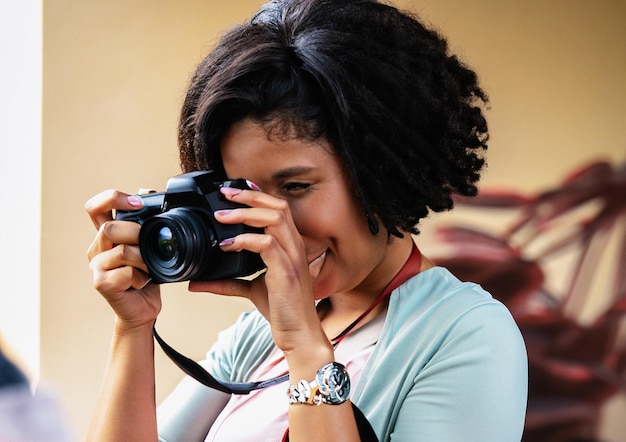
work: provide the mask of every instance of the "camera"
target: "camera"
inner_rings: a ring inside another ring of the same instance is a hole
[[[262,233],[264,230],[240,224],[222,224],[216,221],[213,214],[216,210],[232,209],[247,206],[228,201],[220,192],[220,187],[233,187],[241,189],[250,189],[246,181],[242,179],[219,181],[213,171],[196,171],[169,178],[165,192],[156,192],[138,196],[143,199],[144,207],[134,211],[117,211],[115,219],[140,223],[139,246],[141,255],[148,269],[153,282],[166,283],[190,280],[200,281],[239,278],[249,276],[265,268],[260,255],[249,251],[225,252],[218,247],[221,241],[247,232]]]

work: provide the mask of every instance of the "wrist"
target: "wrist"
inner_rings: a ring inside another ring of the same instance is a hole
[[[116,317],[114,328],[115,335],[122,337],[129,336],[140,337],[144,337],[149,336],[152,340],[154,322],[142,323],[138,324],[138,323],[126,321]]]
[[[328,345],[310,346],[302,346],[284,353],[285,358],[289,367],[290,381],[294,383],[298,382],[302,379],[313,379],[320,367],[335,360],[334,353],[332,346],[329,342]]]

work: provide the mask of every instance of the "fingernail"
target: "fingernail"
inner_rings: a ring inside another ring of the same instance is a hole
[[[228,238],[223,240],[219,243],[219,245],[220,247],[232,245],[235,241],[235,238]]]
[[[143,205],[143,201],[140,197],[132,195],[133,196],[128,196],[127,199],[128,203],[133,207],[142,207]]]
[[[246,181],[247,185],[253,190],[257,191],[261,191],[261,188],[257,185],[251,181],[247,180]]]
[[[232,196],[240,194],[242,191],[242,189],[235,188],[231,187],[222,187],[221,186],[220,191],[222,194]]]
[[[225,216],[229,215],[232,211],[232,209],[221,209],[223,210],[218,210],[214,212],[214,215],[221,216]]]

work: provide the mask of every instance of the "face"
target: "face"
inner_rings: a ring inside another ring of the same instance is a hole
[[[320,299],[334,294],[355,291],[381,291],[380,282],[391,279],[383,273],[391,271],[384,264],[389,242],[384,230],[374,236],[369,230],[364,212],[352,191],[341,163],[330,145],[324,140],[310,141],[294,138],[286,139],[277,135],[269,137],[264,127],[250,120],[244,120],[233,125],[223,140],[221,151],[224,167],[229,178],[245,178],[260,186],[264,192],[287,201],[297,229],[305,244],[306,256],[311,268],[316,267],[313,287],[316,298]]]

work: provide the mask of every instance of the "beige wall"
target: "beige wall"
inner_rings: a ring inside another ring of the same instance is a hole
[[[108,352],[112,313],[93,289],[85,252],[95,232],[82,208],[85,201],[100,190],[113,187],[132,192],[141,187],[163,188],[168,177],[178,172],[175,136],[177,114],[189,73],[214,40],[217,33],[252,13],[262,2],[258,0],[227,2],[214,0],[148,1],[47,0],[44,4],[43,204],[42,208],[41,307],[42,380],[56,388],[78,439],[83,439]],[[486,184],[493,186],[515,186],[528,190],[546,187],[579,163],[599,155],[626,161],[626,83],[624,79],[626,72],[626,3],[621,0],[556,1],[530,0],[524,2],[443,0],[403,1],[396,4],[417,11],[437,25],[480,73],[492,100],[492,140]],[[173,345],[194,358],[200,358],[216,336],[247,304],[243,301],[186,293],[184,286],[163,286],[164,308],[159,323],[160,331]],[[157,350],[158,398],[162,398],[180,378],[180,372]],[[619,434],[619,423],[608,423],[607,435]]]

